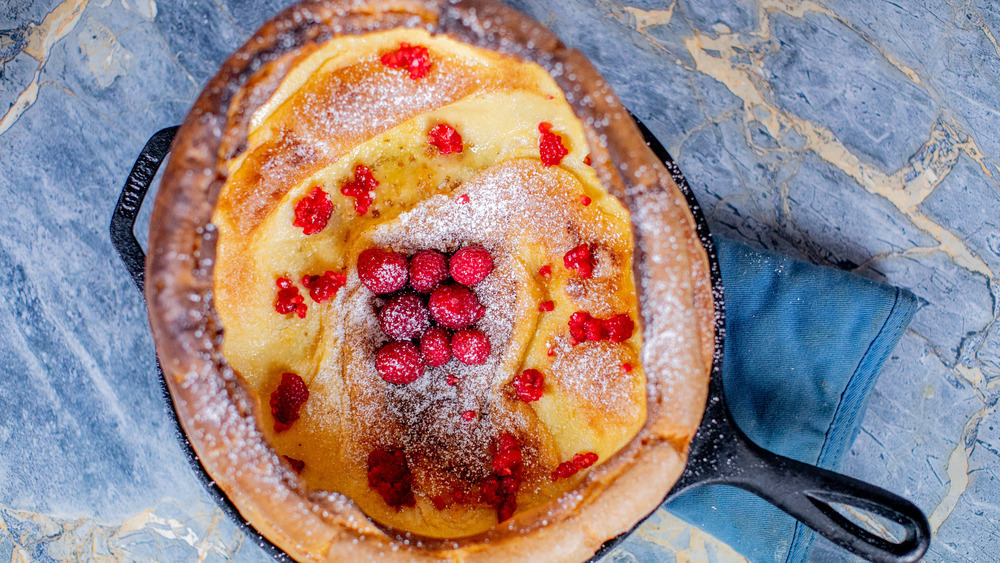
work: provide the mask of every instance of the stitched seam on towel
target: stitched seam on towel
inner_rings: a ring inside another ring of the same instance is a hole
[[[897,314],[901,301],[901,290],[896,289],[894,302],[879,330],[860,359],[843,392],[836,408],[817,459],[817,465],[831,470],[840,462],[840,456],[831,452],[831,448],[838,444],[838,440],[832,440],[844,431],[845,420],[851,423],[858,415],[863,402],[847,400],[858,396],[871,387],[877,378],[886,353],[891,350],[883,350],[886,329]],[[883,352],[881,360],[877,366],[871,366],[869,361],[873,350]],[[879,369],[864,370],[865,366]],[[858,378],[859,373],[864,373],[865,377]]]
[[[902,291],[896,288],[894,301],[882,325],[862,356],[842,393],[816,462],[818,466],[833,470],[839,462],[842,451],[835,454],[831,453],[830,445],[843,440],[830,440],[845,432],[845,424],[855,421],[865,401],[848,401],[853,397],[866,395],[876,380],[886,356],[892,349],[886,349],[885,337],[887,329],[900,311]],[[785,559],[785,563],[797,563],[804,560],[812,543],[814,532],[800,522],[796,522],[793,531],[793,538]],[[873,350],[881,352],[881,359],[877,360],[877,365],[870,365],[870,356]],[[901,322],[906,322],[913,315],[904,313]],[[864,377],[857,377],[861,372],[866,372]],[[844,412],[844,408],[851,408],[851,412]],[[864,370],[867,366],[873,369]],[[826,459],[833,456],[836,459]]]

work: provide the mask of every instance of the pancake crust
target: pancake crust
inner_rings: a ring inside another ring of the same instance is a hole
[[[580,54],[565,50],[548,32],[511,10],[484,0],[448,6],[430,1],[357,4],[329,1],[294,7],[268,24],[224,66],[196,103],[178,136],[154,209],[148,272],[151,323],[179,417],[207,469],[256,528],[298,559],[519,559],[528,556],[552,560],[582,559],[651,510],[678,477],[704,405],[714,340],[712,298],[706,258],[681,194],[643,143],[618,102]],[[359,283],[354,267],[359,251],[375,246],[411,253],[426,247],[450,252],[469,244],[485,245],[497,261],[495,273],[477,288],[488,311],[481,323],[495,350],[487,364],[455,372],[466,385],[442,385],[451,363],[406,386],[389,385],[375,374],[372,358],[380,343],[372,295]],[[525,482],[518,494],[519,512],[498,527],[493,507],[473,502],[435,502],[435,497],[475,489],[489,467],[490,446],[501,432],[515,433],[525,445]],[[416,508],[395,510],[367,485],[364,460],[374,447],[404,447],[415,478]],[[291,319],[274,312],[274,279],[331,270],[347,273],[347,283],[331,302],[311,304],[305,319]],[[626,312],[638,322],[638,332],[625,343],[586,342],[574,347],[566,331],[568,316],[578,309],[603,317]],[[300,418],[288,431],[275,434],[267,400],[284,371],[300,373],[311,391]],[[314,186],[322,186],[334,202],[334,216],[323,232],[306,237],[292,225],[295,204]],[[423,82],[385,69],[377,57],[403,41],[429,47],[435,65]],[[339,190],[358,162],[369,165],[379,179],[371,212],[360,218]],[[426,131],[440,121],[461,130],[467,151],[444,158],[427,148]],[[526,405],[512,397],[509,379],[529,366],[547,374],[543,399]],[[571,151],[558,167],[538,162],[538,123],[550,122]],[[582,242],[593,247],[597,266],[593,278],[583,281],[562,267],[562,255]],[[571,478],[551,482],[553,468],[582,450],[599,453],[598,465]],[[306,461],[302,475],[296,475],[280,456]],[[481,414],[473,424],[455,415],[472,406]],[[538,303],[553,299],[554,311],[539,313]],[[552,265],[552,277],[537,274],[543,265]]]

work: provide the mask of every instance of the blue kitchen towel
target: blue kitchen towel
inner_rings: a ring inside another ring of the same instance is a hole
[[[917,308],[917,298],[907,290],[881,284],[836,269],[809,264],[715,236],[726,300],[726,334],[722,375],[727,401],[737,424],[751,439],[768,450],[814,465],[834,470],[856,437],[881,367],[905,330]],[[797,563],[805,559],[815,533],[788,515],[750,493],[728,486],[705,486],[680,496],[665,505],[665,509],[725,542],[753,562]]]

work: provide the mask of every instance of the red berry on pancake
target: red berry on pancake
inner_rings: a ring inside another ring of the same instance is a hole
[[[591,277],[593,272],[593,257],[589,248],[586,244],[582,244],[567,252],[564,256],[564,264],[566,268],[576,270],[580,277],[586,279]]]
[[[453,255],[449,263],[451,276],[457,282],[466,286],[472,286],[482,281],[491,273],[494,265],[491,253],[480,245],[463,247]]]
[[[420,343],[420,348],[427,366],[436,367],[441,366],[447,363],[451,359],[452,354],[449,335],[447,331],[439,327],[431,327],[422,337]]]
[[[526,369],[514,379],[513,383],[517,397],[521,400],[527,403],[538,400],[543,395],[544,381],[544,375],[539,371],[535,369]]]
[[[366,287],[374,293],[379,294],[391,293],[403,288],[406,284],[408,277],[408,264],[406,258],[399,253],[378,249],[368,249],[360,253],[357,266],[359,278]]]
[[[298,201],[295,207],[293,225],[302,229],[305,236],[317,233],[325,228],[332,214],[333,206],[327,193],[318,186],[312,189],[309,194]]]
[[[309,394],[308,388],[300,376],[294,373],[283,373],[278,387],[271,393],[270,400],[271,413],[274,419],[274,430],[279,433],[288,429],[294,421],[298,420],[300,407],[307,401]]]
[[[425,367],[424,361],[417,347],[410,342],[390,342],[382,347],[376,354],[376,370],[385,381],[396,384],[407,384],[416,380],[423,374]]]
[[[380,59],[382,64],[391,68],[404,69],[408,71],[410,78],[414,80],[422,78],[426,76],[431,66],[430,58],[428,48],[421,46],[411,46],[409,43],[402,42],[397,50],[382,55]]]
[[[462,329],[471,326],[483,313],[484,308],[473,293],[466,287],[454,284],[439,286],[431,295],[429,301],[429,307],[434,320],[443,327],[454,329]]]
[[[541,122],[538,127],[541,134],[539,141],[540,158],[544,166],[549,166],[558,165],[568,153],[568,151],[563,144],[561,136],[552,132],[552,124],[545,122]]]
[[[332,271],[327,271],[321,275],[304,275],[301,281],[302,285],[309,290],[309,294],[312,300],[317,303],[321,303],[335,296],[340,288],[346,283],[346,276],[341,273],[336,273]]]
[[[480,365],[486,362],[491,350],[491,346],[489,340],[482,331],[475,329],[458,330],[452,337],[451,342],[452,352],[459,361],[468,365]]]
[[[383,306],[378,315],[380,327],[385,334],[395,340],[409,340],[422,336],[430,325],[430,313],[420,297],[412,293],[402,293],[394,296]]]
[[[411,257],[409,263],[409,276],[410,286],[416,291],[423,293],[429,293],[439,286],[449,275],[448,259],[441,253],[434,250],[422,250]]]
[[[443,155],[454,153],[461,153],[463,150],[463,144],[462,137],[455,128],[447,124],[442,123],[432,127],[428,133],[428,143],[438,149],[439,153]]]

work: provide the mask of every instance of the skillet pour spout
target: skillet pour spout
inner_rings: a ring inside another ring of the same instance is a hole
[[[677,166],[649,130],[636,121],[652,151],[662,160],[689,202],[697,223],[698,233],[708,252],[718,316],[714,359],[705,414],[691,445],[685,470],[664,501],[703,485],[731,485],[747,490],[780,508],[839,546],[870,561],[906,563],[919,561],[929,547],[931,534],[926,516],[912,503],[897,495],[864,482],[771,453],[751,442],[734,422],[725,401],[721,378],[722,353],[724,338],[724,303],[719,268],[706,221],[686,181]],[[145,256],[132,230],[147,192],[160,165],[167,155],[177,127],[169,127],[154,134],[141,152],[123,188],[111,221],[111,240],[138,290],[143,294]],[[171,409],[177,429],[177,437],[192,467],[209,494],[226,514],[257,544],[279,561],[290,561],[289,557],[248,523],[203,468],[177,422],[175,410]],[[848,519],[833,507],[833,503],[851,506],[877,514],[901,525],[906,533],[900,542],[877,536]],[[597,561],[628,537],[641,522],[633,529],[605,543],[590,560]],[[164,397],[170,398],[164,385]]]

